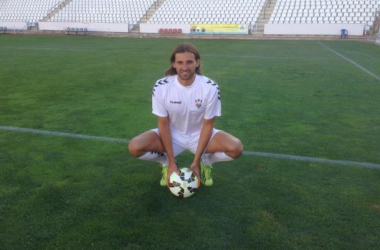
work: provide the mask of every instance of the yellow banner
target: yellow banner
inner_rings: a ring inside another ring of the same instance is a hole
[[[191,24],[190,27],[190,33],[193,34],[248,34],[248,25],[246,24]]]

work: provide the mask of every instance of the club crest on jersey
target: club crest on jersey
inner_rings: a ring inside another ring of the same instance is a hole
[[[201,108],[202,100],[198,99],[196,100],[195,101],[196,105],[199,110],[200,106]]]

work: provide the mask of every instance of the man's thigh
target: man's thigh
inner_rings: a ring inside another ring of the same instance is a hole
[[[164,148],[161,141],[160,137],[154,131],[150,130],[149,130],[133,138],[129,143],[133,145],[131,146],[147,152],[152,151],[163,152]]]
[[[206,153],[223,152],[228,152],[233,151],[241,145],[241,143],[239,139],[228,133],[223,131],[218,131],[210,140],[210,141],[206,149]]]

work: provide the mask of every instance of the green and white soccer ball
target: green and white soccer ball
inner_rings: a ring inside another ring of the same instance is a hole
[[[180,198],[186,198],[192,196],[198,188],[199,186],[199,181],[197,175],[192,171],[188,171],[188,168],[181,168],[180,170],[179,168],[180,174],[173,172],[170,177],[169,186],[170,191],[176,196]]]

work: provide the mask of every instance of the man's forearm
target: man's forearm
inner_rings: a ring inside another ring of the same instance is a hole
[[[169,161],[169,166],[175,164],[175,159],[174,155],[172,141],[172,137],[169,122],[164,120],[159,120],[158,125],[158,127],[160,135],[161,140],[166,153]]]
[[[203,124],[199,139],[198,145],[194,158],[194,163],[197,162],[195,163],[199,164],[201,157],[207,146],[210,140],[214,126],[214,119],[210,119],[212,120],[205,120]]]

